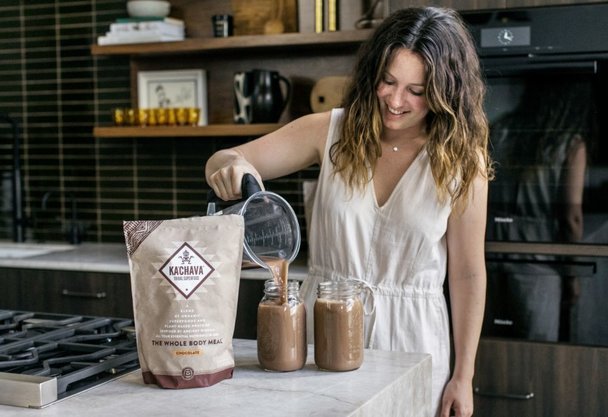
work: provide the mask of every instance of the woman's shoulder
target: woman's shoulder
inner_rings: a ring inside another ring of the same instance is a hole
[[[335,117],[334,110],[308,114],[296,119],[286,126],[291,127],[293,132],[299,132],[296,134],[312,138],[323,148],[327,138],[330,127],[334,121]]]
[[[305,115],[294,121],[299,121],[302,123],[318,124],[329,125],[332,118],[336,117],[335,112],[337,110],[342,110],[340,109],[335,109],[321,112],[311,113]]]
[[[335,108],[330,110],[320,112],[312,113],[307,114],[293,121],[300,121],[303,123],[311,123],[315,124],[319,123],[327,125],[332,121],[337,119],[341,119],[344,114],[344,108]]]

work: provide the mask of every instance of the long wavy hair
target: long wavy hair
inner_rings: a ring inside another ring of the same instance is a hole
[[[426,74],[425,94],[429,109],[426,121],[427,142],[425,146],[430,158],[431,168],[441,201],[451,198],[452,205],[468,195],[471,185],[478,172],[490,179],[493,175],[492,163],[487,150],[488,138],[488,124],[483,107],[485,84],[481,74],[479,61],[472,38],[461,18],[455,11],[443,8],[426,7],[402,9],[391,14],[375,31],[371,38],[361,46],[352,79],[344,98],[345,117],[338,141],[330,148],[330,159],[334,166],[334,172],[342,177],[350,189],[363,188],[372,178],[377,161],[381,154],[381,136],[383,125],[376,91],[397,50],[401,48],[406,48],[419,55],[424,63]]]

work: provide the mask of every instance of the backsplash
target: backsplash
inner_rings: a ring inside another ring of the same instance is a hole
[[[92,57],[90,47],[115,19],[126,15],[125,0],[55,0],[3,0],[0,4],[0,112],[5,112],[20,122],[22,173],[25,216],[29,223],[27,231],[28,241],[63,241],[67,230],[74,221],[86,230],[85,242],[123,242],[122,220],[174,218],[205,214],[208,188],[204,181],[204,163],[215,150],[241,143],[244,138],[139,138],[97,139],[91,134],[95,125],[111,124],[110,108],[130,105],[129,61],[127,57]],[[0,169],[3,175],[0,206],[0,239],[11,239],[11,223],[9,177],[12,161],[12,137],[9,126],[0,125]],[[283,179],[268,182],[265,187],[284,196],[293,206],[304,229],[302,194],[302,180],[316,177],[316,169],[310,169]],[[41,202],[46,194],[46,210]]]

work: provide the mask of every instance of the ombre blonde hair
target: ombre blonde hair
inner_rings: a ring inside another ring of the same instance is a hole
[[[429,109],[426,122],[427,142],[425,146],[430,158],[431,167],[440,200],[451,199],[452,206],[468,196],[474,178],[480,173],[490,180],[493,176],[492,162],[488,153],[488,124],[483,108],[485,86],[481,73],[479,61],[471,36],[458,14],[452,10],[443,8],[428,7],[399,10],[387,18],[360,49],[353,77],[345,96],[343,104],[345,114],[339,140],[330,148],[330,159],[334,166],[334,173],[341,176],[351,190],[364,187],[371,179],[378,159],[382,153],[380,139],[383,127],[376,90],[398,49],[405,48],[419,55],[424,62],[426,73],[425,94]]]

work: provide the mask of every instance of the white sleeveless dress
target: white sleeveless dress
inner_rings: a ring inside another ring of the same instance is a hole
[[[444,387],[449,377],[449,359],[450,353],[449,322],[443,287],[447,265],[446,233],[450,206],[439,202],[427,152],[423,149],[399,181],[394,191],[382,207],[378,207],[372,182],[362,192],[348,193],[346,186],[339,176],[332,175],[332,165],[329,158],[329,147],[338,139],[343,109],[334,109],[332,113],[324,159],[320,171],[309,228],[309,277],[303,282],[301,291],[307,303],[308,323],[313,324],[312,315],[317,285],[320,281],[350,278],[365,281],[373,290],[373,299],[366,300],[366,309],[374,311],[366,319],[365,338],[366,348],[431,353],[433,368],[433,410],[438,409]],[[309,326],[309,341],[313,340]]]

